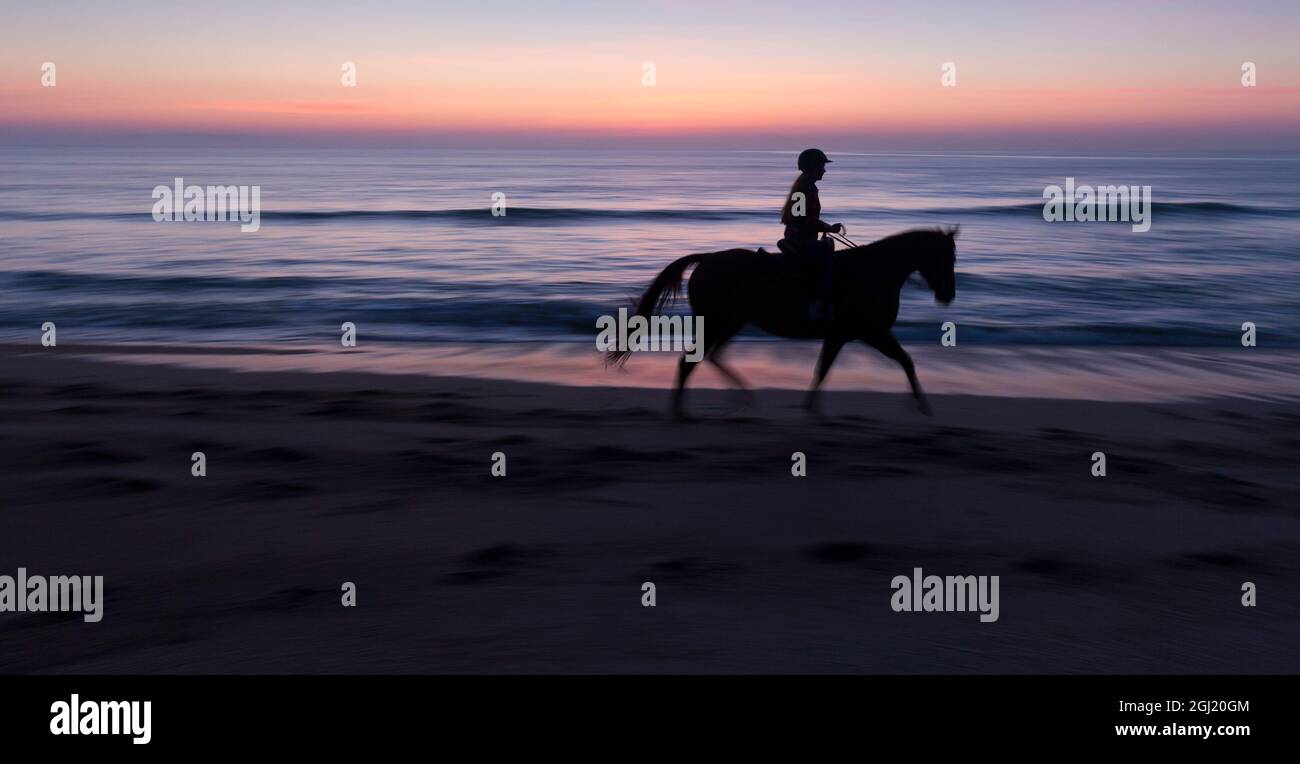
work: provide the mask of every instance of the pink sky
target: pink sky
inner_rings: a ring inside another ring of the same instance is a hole
[[[1300,16],[1291,3],[1127,4],[1094,3],[1072,11],[1042,4],[1005,3],[973,11],[970,3],[864,11],[856,4],[779,3],[652,4],[638,11],[610,10],[608,4],[558,3],[547,12],[513,1],[445,12],[423,3],[226,4],[218,15],[178,14],[173,4],[141,2],[124,11],[100,4],[56,3],[57,10],[24,6],[14,11],[0,56],[0,141],[114,140],[155,134],[470,145],[637,143],[754,146],[822,137],[869,146],[1072,147],[1300,148],[1300,56],[1292,36]],[[807,39],[791,32],[812,19],[825,19],[826,27]],[[57,86],[43,88],[41,66],[48,60],[57,66]],[[357,64],[357,88],[341,86],[343,62]],[[1257,65],[1258,86],[1241,86],[1244,61]],[[942,87],[941,66],[955,63],[957,87]],[[655,65],[655,86],[643,85],[643,62]]]

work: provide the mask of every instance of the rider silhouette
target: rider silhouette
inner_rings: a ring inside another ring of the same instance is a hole
[[[829,310],[834,242],[828,237],[818,239],[823,233],[842,233],[842,224],[828,224],[820,219],[821,205],[816,182],[824,177],[829,158],[820,149],[810,148],[800,153],[797,164],[800,174],[793,184],[782,209],[782,222],[785,226],[784,237],[777,245],[782,251],[800,260],[812,262],[816,288],[815,299],[809,307],[809,318],[815,322],[829,318]]]

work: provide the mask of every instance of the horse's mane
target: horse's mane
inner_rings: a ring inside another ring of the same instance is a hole
[[[936,247],[946,250],[954,246],[953,241],[958,233],[959,227],[943,228],[942,227],[912,229],[888,236],[870,243],[836,252],[838,258],[847,256],[855,259],[859,255],[870,260],[882,261],[893,256],[914,256],[920,252],[934,251]]]
[[[855,248],[861,250],[876,248],[892,250],[900,245],[915,245],[917,239],[932,239],[955,238],[959,232],[959,226],[952,227],[918,228],[897,233]]]

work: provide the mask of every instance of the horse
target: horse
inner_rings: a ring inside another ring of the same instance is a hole
[[[721,360],[721,351],[747,323],[778,337],[823,340],[812,385],[803,402],[810,414],[819,412],[820,386],[844,345],[858,339],[899,363],[907,377],[918,409],[928,416],[933,412],[918,380],[912,360],[891,331],[898,315],[901,286],[918,270],[940,305],[948,305],[955,297],[955,241],[959,228],[910,230],[861,246],[856,246],[834,253],[830,320],[812,321],[807,312],[813,293],[813,280],[790,262],[790,257],[759,250],[736,249],[688,255],[671,263],[656,276],[634,307],[636,314],[647,318],[677,300],[687,268],[695,266],[688,285],[689,303],[695,316],[704,316],[707,323],[701,355],[691,362],[685,353],[679,363],[670,411],[685,419],[684,392],[687,380],[699,361],[709,361],[752,402],[752,396],[742,378]],[[606,354],[606,365],[623,365],[631,351],[615,350]]]

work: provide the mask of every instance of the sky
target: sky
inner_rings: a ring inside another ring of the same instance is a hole
[[[55,144],[157,145],[185,144],[497,147],[689,147],[778,148],[815,143],[843,149],[1079,149],[1300,150],[1300,2],[814,2],[489,0],[471,3],[364,0],[184,2],[7,2],[0,31],[0,145]],[[1242,63],[1254,63],[1257,86],[1242,87]],[[356,64],[356,88],[341,84],[345,62]],[[55,63],[55,87],[41,86],[44,63]],[[956,86],[942,86],[946,63],[955,65]],[[654,85],[646,85],[646,63],[653,64]]]

